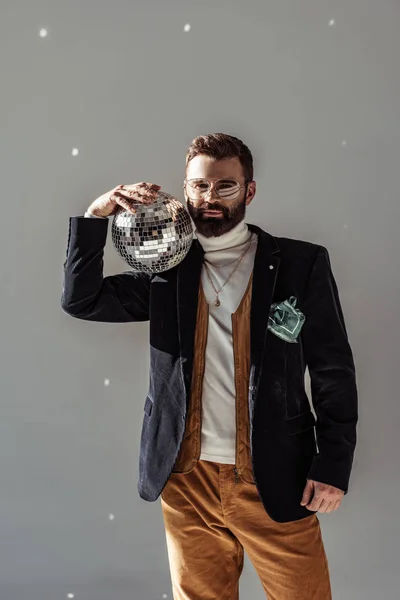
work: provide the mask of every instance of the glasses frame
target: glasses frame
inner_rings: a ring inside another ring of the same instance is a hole
[[[218,197],[222,200],[227,201],[225,197],[220,196],[216,188],[215,187],[218,182],[229,179],[236,182],[239,186],[237,194],[235,197],[228,201],[231,202],[237,199],[240,194],[241,190],[247,186],[252,180],[246,179],[244,185],[240,185],[240,183],[233,178],[226,177],[217,179],[215,182],[210,182],[210,180],[206,178],[202,178],[194,178],[189,180],[185,179],[182,187],[186,192],[190,200],[197,202],[198,200],[191,198],[188,192],[187,188],[188,182],[194,179],[203,179],[207,181],[209,185],[209,188],[205,195],[201,199],[203,200],[208,197],[213,188],[213,186]]]

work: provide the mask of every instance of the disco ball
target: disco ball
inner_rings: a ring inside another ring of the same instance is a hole
[[[179,264],[186,256],[191,246],[193,239],[193,228],[189,214],[183,204],[167,193],[159,191],[156,200],[148,205],[132,200],[132,205],[137,209],[135,214],[127,211],[123,208],[115,214],[112,223],[112,241],[120,257],[131,266],[134,271],[153,273],[163,272]]]

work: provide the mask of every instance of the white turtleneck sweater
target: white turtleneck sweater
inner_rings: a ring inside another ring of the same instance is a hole
[[[208,331],[205,355],[205,367],[202,394],[202,419],[200,460],[214,461],[226,464],[236,464],[236,398],[232,326],[232,315],[237,309],[246,290],[253,268],[258,236],[253,234],[254,239],[235,272],[219,294],[220,307],[214,305],[216,294],[207,276],[205,264],[202,268],[201,277],[205,297],[209,307]],[[205,252],[204,258],[209,266],[209,273],[216,289],[219,290],[236,266],[237,262],[221,267],[216,265],[229,263],[241,255],[250,240],[251,232],[243,220],[227,233],[217,237],[206,238],[195,229],[195,235]],[[88,212],[84,217],[91,217]]]
[[[203,265],[201,276],[204,293],[209,307],[208,334],[205,355],[205,369],[203,382],[202,401],[201,459],[228,464],[236,464],[236,397],[232,327],[232,315],[237,309],[246,290],[253,268],[258,236],[253,234],[254,239],[235,272],[219,294],[220,306],[216,307],[214,303],[216,295],[207,275],[205,265]],[[196,236],[205,251],[204,257],[209,267],[208,273],[218,291],[236,266],[237,262],[221,267],[216,265],[228,263],[241,255],[247,245],[251,234],[244,220],[227,233],[217,237],[206,238],[196,230]]]

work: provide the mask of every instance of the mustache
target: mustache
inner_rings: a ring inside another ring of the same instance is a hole
[[[213,207],[202,209],[198,209],[198,212],[201,213],[207,212],[210,211],[220,211],[224,213],[225,213],[225,209],[217,206],[213,206]]]
[[[189,201],[188,200],[187,205],[188,211],[194,215],[192,216],[200,216],[204,213],[208,211],[213,211],[213,210],[222,212],[224,217],[226,218],[230,213],[229,209],[226,207],[222,207],[217,205],[201,207],[201,208],[195,206]]]

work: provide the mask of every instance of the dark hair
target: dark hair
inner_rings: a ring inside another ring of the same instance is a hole
[[[238,138],[222,133],[215,133],[196,137],[192,142],[188,149],[186,157],[186,167],[191,159],[199,155],[206,155],[218,160],[220,160],[238,157],[242,166],[244,176],[247,181],[253,181],[253,160],[251,152],[247,146]]]

